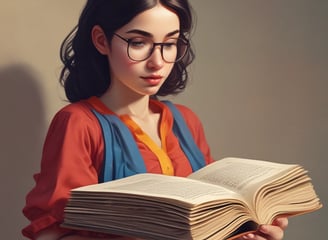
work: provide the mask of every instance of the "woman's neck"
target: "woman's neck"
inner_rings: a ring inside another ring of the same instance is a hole
[[[127,115],[160,147],[162,145],[160,137],[159,129],[160,119],[160,114],[157,109],[153,109],[149,103],[151,97],[147,95],[128,94],[124,95],[121,91],[107,91],[100,99],[109,109],[118,115]]]
[[[118,115],[129,115],[129,116],[138,118],[142,119],[148,117],[151,113],[151,111],[149,107],[149,96],[133,95],[116,94],[113,90],[112,92],[108,92],[104,94],[104,95],[100,97],[101,100],[107,107]]]

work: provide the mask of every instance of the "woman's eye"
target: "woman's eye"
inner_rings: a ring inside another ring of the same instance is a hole
[[[169,49],[176,48],[177,44],[177,42],[165,42],[163,45],[163,46],[165,49]]]
[[[145,46],[146,44],[147,46],[147,42],[145,40],[137,39],[130,39],[130,45],[131,47],[140,48]]]

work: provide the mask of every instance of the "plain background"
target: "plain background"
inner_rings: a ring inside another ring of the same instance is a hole
[[[327,191],[328,107],[328,43],[328,0],[274,0],[269,1],[255,0],[244,1],[240,0],[191,0],[197,15],[197,24],[193,39],[197,57],[191,69],[192,80],[184,93],[173,100],[187,105],[195,111],[202,120],[213,155],[217,160],[226,156],[232,156],[301,164],[309,170],[318,194],[325,205],[328,199]],[[43,141],[50,121],[57,110],[66,104],[63,92],[57,81],[61,65],[59,58],[59,49],[61,41],[76,23],[85,0],[60,0],[52,1],[36,0],[28,1],[14,0],[8,1],[0,0],[0,96],[1,122],[0,126],[1,192],[1,239],[14,240],[23,239],[19,232],[27,223],[21,212],[24,205],[25,195],[33,186],[33,174],[38,171]],[[328,234],[326,220],[328,213],[326,205],[321,211],[290,219],[290,226],[286,233],[286,239],[325,239]]]

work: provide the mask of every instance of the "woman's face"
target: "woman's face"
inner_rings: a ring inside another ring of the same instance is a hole
[[[110,44],[108,52],[108,56],[110,68],[111,80],[111,85],[108,91],[113,91],[118,92],[124,95],[129,94],[136,94],[142,96],[156,94],[172,70],[174,63],[168,63],[163,60],[161,53],[161,46],[157,45],[149,58],[143,61],[134,61],[130,59],[127,53],[128,43],[116,35],[114,35]],[[172,41],[172,38],[177,38],[179,35],[179,18],[175,13],[159,4],[154,7],[139,14],[128,23],[116,31],[116,34],[126,39],[136,38],[139,42],[135,44],[136,49],[145,40],[150,40],[155,43],[168,42]]]

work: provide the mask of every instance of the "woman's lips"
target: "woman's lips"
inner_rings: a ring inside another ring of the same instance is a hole
[[[140,77],[144,80],[151,85],[158,85],[161,81],[163,78],[163,76],[157,75],[150,75],[152,76],[148,76]]]

